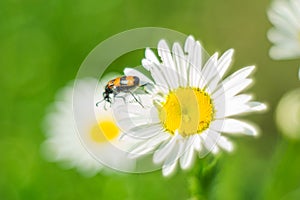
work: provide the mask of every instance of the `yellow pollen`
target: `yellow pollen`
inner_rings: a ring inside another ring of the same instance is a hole
[[[165,101],[162,106],[158,106],[159,113],[159,117],[165,129],[172,134],[177,130],[183,136],[187,136],[195,134],[199,134],[209,127],[209,125],[213,118],[214,110],[210,96],[205,92],[197,88],[186,87],[188,88],[179,88],[169,93]]]
[[[110,141],[114,139],[119,135],[120,131],[119,129],[113,121],[107,120],[105,121],[99,121],[99,123],[94,125],[91,129],[90,132],[90,136],[93,142],[102,143]]]

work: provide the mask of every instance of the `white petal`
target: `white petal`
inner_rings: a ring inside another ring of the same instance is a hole
[[[229,49],[221,56],[217,62],[217,74],[213,74],[213,78],[212,79],[208,84],[209,92],[212,93],[216,90],[217,87],[219,82],[220,82],[224,75],[228,70],[230,66],[232,59],[232,58],[234,51],[233,49]]]
[[[232,56],[234,51],[233,49],[230,49],[226,51],[217,62],[217,69],[218,73],[216,74],[214,74],[214,78],[209,82],[208,86],[210,93],[213,93],[216,89],[218,85],[218,84],[221,80],[226,72],[229,68],[232,60]]]
[[[215,121],[211,123],[210,128],[214,130],[230,134],[243,134],[248,135],[257,136],[258,134],[257,128],[253,125],[243,121],[234,119],[226,118],[227,119],[219,120],[215,120]]]
[[[160,64],[160,63],[157,57],[154,53],[150,48],[146,48],[145,53],[145,58],[149,60],[151,62],[155,64]],[[149,69],[148,70],[149,72]]]
[[[137,147],[132,150],[129,151],[129,153],[128,158],[131,159],[135,159],[148,154],[152,153],[154,150],[160,143],[155,144],[157,145],[150,146],[145,143],[136,143],[136,145]]]
[[[179,84],[179,79],[177,70],[174,62],[169,48],[165,40],[160,40],[158,44],[158,53],[162,60],[163,67],[162,65],[161,69],[167,79],[171,89],[173,89],[178,88]]]
[[[219,79],[223,78],[224,75],[228,70],[232,61],[232,57],[234,52],[234,49],[230,49],[228,50],[224,53],[223,54],[218,61],[218,76],[221,78]]]
[[[288,59],[292,59],[299,58],[300,56],[300,49],[295,42],[293,43],[289,42],[291,43],[285,43],[284,45],[280,45],[272,46],[270,49],[269,54],[271,58],[275,60]]]
[[[153,63],[152,64],[150,70],[152,76],[156,84],[161,88],[162,88],[162,92],[167,93],[168,93],[170,86],[168,82],[166,77],[164,75],[160,68],[162,67],[157,65]],[[142,60],[145,62],[147,61]]]
[[[294,0],[295,1],[290,1],[290,7],[296,19],[298,19],[298,23],[299,22],[300,16],[299,7],[300,9],[300,1]]]
[[[213,148],[212,147],[216,145],[218,138],[219,140],[220,135],[221,134],[217,132],[212,130],[208,130],[207,135],[208,136],[204,139],[203,137],[203,141],[205,148],[209,150]]]
[[[193,145],[195,150],[199,152],[202,150],[202,141],[200,140],[202,140],[199,134],[195,134],[193,138]]]
[[[192,52],[194,45],[195,41],[194,37],[190,35],[190,36],[187,37],[186,42],[185,40],[184,51],[187,53],[192,53]],[[190,61],[189,63],[191,63]]]
[[[244,94],[239,94],[241,95],[237,95],[233,97],[232,97],[225,102],[225,99],[220,98],[216,99],[214,99],[214,105],[216,106],[221,105],[219,106],[224,106],[229,103],[234,102],[235,105],[237,103],[242,104],[240,103],[244,104],[248,102],[253,98],[252,95]]]
[[[232,142],[229,141],[226,137],[222,136],[221,136],[217,142],[217,145],[223,149],[229,152],[233,151],[234,147]]]
[[[186,59],[186,61],[188,65],[192,65],[200,70],[201,70],[202,64],[202,50],[203,50],[201,45],[199,41],[195,41],[194,37],[190,35],[191,36],[188,36],[185,42],[184,47],[184,51],[186,54],[187,61]]]
[[[194,158],[194,153],[193,138],[191,135],[186,142],[184,148],[184,152],[182,156],[180,158],[180,164],[182,169],[186,169],[190,168],[193,162]]]
[[[202,62],[202,47],[199,41],[196,41],[195,46],[194,44],[193,58],[192,56],[193,63],[192,61],[193,66],[197,67],[201,72]]]
[[[213,100],[214,99],[222,98],[226,100],[229,99],[235,95],[239,93],[245,89],[253,83],[253,80],[251,79],[243,79],[245,80],[241,80],[238,82],[233,81],[227,82],[225,85],[224,83],[222,88],[221,86],[212,96]],[[224,96],[225,94],[225,98]]]
[[[212,150],[211,149],[212,154],[217,155],[220,151],[219,147],[217,146],[218,145],[214,146]]]
[[[181,47],[179,43],[174,43],[173,46],[172,50],[173,52],[174,62],[176,66],[178,72],[179,78],[180,87],[181,86],[183,87],[187,86],[187,62],[185,56]]]
[[[198,83],[199,83],[200,79],[199,77],[201,73],[202,57],[202,49],[200,44],[197,40],[195,43],[195,41],[188,45],[187,50],[187,62],[189,77],[188,82],[189,80],[189,86],[198,87]]]
[[[159,125],[159,122],[155,123],[149,123],[147,122],[148,118],[146,117],[124,117],[124,118],[116,120],[115,122],[120,128],[122,132],[129,132],[129,130],[133,129],[133,128],[141,126],[148,126],[150,125],[157,126],[158,123]],[[135,135],[135,133],[134,133],[130,135]]]
[[[216,145],[218,140],[221,134],[211,129],[209,129],[200,135],[202,138],[203,144],[205,148],[201,151],[199,153],[199,157],[203,157],[207,155],[210,151],[211,152]]]
[[[160,69],[159,67],[155,67],[157,68],[152,68],[151,71],[152,76],[154,79],[157,86],[159,86],[160,90],[165,94],[168,94],[171,87],[171,86],[168,81],[169,81],[169,80]]]
[[[132,158],[136,158],[142,156],[151,152],[155,150],[155,148],[170,138],[170,135],[166,134],[167,133],[162,133],[157,136],[152,138],[145,141],[141,141],[140,143],[137,143],[136,147],[132,147],[134,148],[130,151],[130,153],[129,157]]]
[[[136,139],[140,139],[143,140],[151,138],[158,135],[159,133],[160,135],[163,130],[163,128],[160,123],[156,124],[146,124],[140,125],[126,131],[127,135],[128,135]]]
[[[215,104],[215,118],[217,119],[221,119],[227,117],[245,113],[261,111],[266,110],[267,106],[265,104],[258,102],[254,102],[256,101],[249,102],[235,101],[234,97],[232,100],[225,100],[225,106],[223,102],[223,104]]]
[[[232,102],[233,100],[236,104],[237,103],[239,102],[244,103],[248,102],[253,98],[252,95],[245,94],[241,94],[236,96],[235,95],[232,99]]]
[[[249,67],[245,67],[237,71],[225,79],[222,83],[224,85],[233,85],[238,82],[246,78],[253,73],[253,72],[255,68],[255,66],[247,66]]]
[[[117,99],[113,105],[113,111],[114,111],[113,115],[116,123],[121,127],[126,130],[128,130],[136,126],[146,124],[155,124],[160,122],[160,121],[157,109],[154,107],[152,102],[146,102],[144,101],[148,99],[145,99],[143,95],[140,99],[145,108],[141,107],[141,105],[137,104],[129,103],[125,103],[120,98],[118,102]],[[152,103],[151,107],[148,107],[148,103]],[[150,99],[152,97],[150,96],[146,98]]]
[[[217,74],[210,82],[208,85],[208,90],[206,91],[210,93],[208,94],[210,94],[214,93],[217,87],[220,80],[220,79]]]
[[[162,169],[163,176],[167,176],[166,177],[171,175],[173,172],[174,174],[175,168],[176,170],[177,162],[175,161],[169,165],[164,165]]]
[[[150,71],[150,70],[155,64],[151,61],[147,59],[143,58],[145,59],[142,59],[142,64],[145,69],[149,71]]]
[[[171,153],[172,155],[172,152],[176,145],[177,139],[176,141],[176,137],[173,136],[171,140],[164,144],[166,145],[163,146],[154,153],[153,158],[153,162],[156,164],[162,163]]]
[[[298,39],[293,36],[287,35],[284,31],[276,29],[277,28],[272,28],[267,32],[267,36],[270,41],[273,42],[273,43],[278,45],[283,44],[287,42],[296,42],[297,40]]]
[[[191,65],[189,69],[189,86],[198,88],[199,86],[199,82],[202,80],[200,79],[204,79],[201,74],[201,71],[197,68]]]
[[[114,115],[117,120],[121,120],[125,118],[130,118],[139,117],[145,119],[145,120],[148,119],[147,122],[151,122],[152,120],[156,122],[158,119],[158,114],[156,110],[153,106],[153,104],[151,108],[147,108],[147,109],[142,107],[138,104],[124,104],[124,103],[120,105],[115,107],[115,110]],[[149,96],[148,98],[150,98]],[[144,101],[143,102],[144,104]],[[123,114],[125,115],[122,115]]]
[[[173,149],[173,150],[166,159],[166,160],[163,165],[163,174],[164,176],[168,176],[171,175],[172,171],[173,173],[175,169],[177,164],[177,161],[182,154],[183,152],[184,142],[183,144],[182,138],[179,138],[175,136],[177,138],[176,145]]]
[[[287,23],[284,25],[288,26],[290,25],[292,27],[299,30],[300,28],[299,18],[296,17],[292,11],[290,6],[288,2],[283,2],[277,1],[275,5],[276,5],[276,9],[273,10],[274,14],[283,19]],[[298,7],[298,11],[299,13],[299,9]]]
[[[199,83],[199,88],[203,88],[215,77],[218,72],[217,69],[217,65],[218,53],[215,53],[214,55],[210,57],[208,61],[206,62],[202,71],[202,78]]]
[[[293,24],[289,22],[287,18],[288,16],[283,15],[280,13],[278,12],[277,8],[283,6],[281,5],[274,5],[274,8],[276,7],[276,9],[273,9],[269,10],[267,13],[270,20],[274,26],[275,26],[279,29],[283,31],[285,31],[285,33],[291,36],[295,36],[297,34],[295,30],[296,30],[296,28]]]
[[[231,103],[232,107],[226,107],[226,111],[224,115],[219,117],[217,117],[218,116],[220,115],[216,114],[216,117],[218,119],[221,118],[233,116],[245,113],[256,111],[257,110],[251,110],[253,109],[248,106],[244,104],[242,105],[236,105],[232,104]]]
[[[189,85],[190,82],[190,74],[191,76],[190,70],[190,66],[193,65],[193,61],[192,58],[194,46],[195,40],[193,37],[194,36],[188,36],[185,43],[184,48],[184,50],[186,54],[186,69],[188,73],[188,77],[187,75],[188,80],[187,80]]]
[[[252,101],[253,102],[248,102],[247,105],[249,108],[248,112],[257,111],[263,111],[267,109],[267,105],[263,103]]]

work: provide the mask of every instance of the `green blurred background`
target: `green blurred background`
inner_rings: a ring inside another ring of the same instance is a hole
[[[257,68],[255,75],[255,84],[249,91],[255,94],[256,99],[268,103],[269,111],[263,114],[254,114],[246,118],[258,124],[262,130],[260,138],[243,137],[233,138],[237,150],[232,154],[223,153],[219,161],[217,176],[209,190],[208,199],[300,199],[300,147],[298,142],[284,139],[276,127],[274,119],[274,110],[283,94],[300,86],[297,76],[299,60],[289,61],[274,61],[269,58],[268,51],[271,45],[266,38],[266,32],[271,26],[265,13],[271,2],[264,0],[243,1],[237,0],[215,0],[159,1],[119,0],[103,1],[89,0],[85,1],[73,0],[29,0],[25,1],[15,0],[1,0],[0,5],[0,63],[1,71],[0,85],[2,93],[0,100],[0,125],[1,129],[0,140],[0,199],[134,199],[189,199],[189,180],[186,172],[179,171],[176,175],[170,178],[163,178],[160,171],[146,174],[130,175],[125,174],[112,176],[99,174],[91,178],[82,177],[76,170],[62,170],[57,163],[50,163],[44,160],[40,148],[41,143],[46,139],[41,127],[48,105],[54,101],[56,92],[67,83],[75,78],[77,71],[84,59],[93,48],[102,41],[115,34],[132,28],[150,26],[163,27],[194,35],[196,39],[201,40],[208,53],[223,52],[229,48],[235,48],[235,60],[231,72],[243,66],[255,64]],[[121,72],[124,66],[138,66],[144,53],[140,52],[132,56],[123,56],[111,66],[117,71]]]

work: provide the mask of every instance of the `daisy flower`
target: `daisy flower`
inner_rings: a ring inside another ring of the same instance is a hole
[[[277,107],[276,112],[276,120],[278,128],[280,129],[282,133],[286,138],[298,140],[300,139],[300,89],[297,89],[290,91],[283,96],[280,101]]]
[[[43,151],[49,160],[62,163],[63,166],[69,168],[76,168],[82,174],[88,176],[92,176],[102,170],[104,166],[121,171],[126,171],[134,169],[135,164],[135,160],[131,160],[126,157],[126,153],[122,149],[124,144],[118,140],[121,133],[114,120],[112,111],[111,109],[105,110],[103,104],[96,108],[94,101],[98,101],[102,98],[102,94],[99,89],[96,96],[95,91],[99,83],[96,79],[88,78],[86,79],[78,80],[62,89],[58,94],[56,101],[47,115],[45,121],[45,130],[47,138],[43,145]],[[115,76],[110,75],[103,78],[100,85],[104,86],[108,81]],[[81,117],[77,117],[79,113]],[[98,158],[97,161],[94,157]]]
[[[285,59],[292,59],[300,57],[300,0],[278,0],[274,1],[267,13],[270,20],[274,27],[270,29],[267,35],[270,41],[275,44],[271,48],[269,52],[271,58],[278,60]]]
[[[148,78],[138,70],[128,68],[124,70],[124,74],[137,76],[145,82],[149,82],[148,92],[150,101],[145,98],[140,99],[143,106],[120,103],[113,108],[119,111],[117,122],[124,132],[124,140],[134,138],[140,140],[131,149],[130,153],[133,158],[153,153],[153,163],[162,164],[162,171],[164,176],[169,176],[175,169],[178,162],[183,170],[192,166],[195,155],[203,157],[210,152],[216,153],[221,149],[231,152],[234,146],[224,135],[229,134],[241,134],[254,136],[258,134],[257,129],[252,125],[244,121],[232,118],[238,115],[267,109],[264,104],[252,100],[252,96],[248,94],[239,94],[253,82],[250,76],[256,67],[252,66],[243,68],[223,80],[225,74],[229,67],[232,60],[233,50],[229,50],[219,57],[217,52],[206,61],[204,59],[204,53],[200,43],[190,36],[186,40],[183,50],[179,43],[174,43],[171,51],[164,39],[158,43],[158,54],[161,60],[159,60],[153,51],[147,48],[145,52],[145,57],[142,61],[143,67],[150,72],[152,79]]]

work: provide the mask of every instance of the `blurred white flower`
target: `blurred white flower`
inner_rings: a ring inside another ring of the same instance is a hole
[[[55,102],[46,117],[45,122],[45,130],[47,138],[42,147],[43,152],[48,160],[52,161],[59,162],[65,167],[70,168],[76,168],[82,174],[86,176],[91,176],[96,174],[105,166],[110,167],[117,170],[124,171],[133,169],[135,165],[135,160],[126,158],[126,153],[122,149],[124,144],[118,140],[121,133],[114,120],[112,111],[111,109],[105,110],[103,104],[96,108],[94,101],[98,101],[102,98],[102,90],[98,91],[95,96],[95,90],[99,83],[96,79],[86,78],[87,79],[78,80],[62,89],[58,94]],[[101,80],[103,86],[111,79],[116,77],[112,74],[105,77]],[[94,153],[100,155],[101,163],[93,157]],[[80,113],[80,118],[76,116],[75,110]],[[72,106],[77,106],[76,109]]]
[[[128,68],[123,72],[127,75],[139,76],[144,82],[150,83],[147,89],[150,94],[148,98],[140,98],[144,108],[137,104],[115,104],[114,109],[120,111],[117,122],[124,132],[124,140],[132,138],[140,140],[131,150],[131,157],[137,157],[154,152],[153,162],[158,164],[162,163],[164,177],[169,175],[175,170],[178,160],[182,169],[186,169],[192,166],[193,160],[196,152],[201,158],[211,151],[216,154],[221,148],[227,151],[233,151],[233,144],[220,132],[233,135],[240,134],[255,136],[258,134],[255,127],[246,122],[231,118],[238,115],[267,109],[264,104],[252,100],[252,95],[239,94],[253,82],[249,75],[255,70],[254,66],[245,67],[222,80],[231,63],[233,53],[233,49],[227,50],[219,59],[217,52],[205,62],[203,50],[199,42],[190,35],[186,40],[183,50],[178,42],[174,44],[171,52],[165,40],[161,40],[158,45],[158,52],[161,62],[150,49],[146,49],[145,57],[142,61],[143,67],[150,72],[154,82],[137,70]]]
[[[269,39],[273,44],[271,48],[269,53],[272,58],[278,60],[285,59],[289,59],[300,58],[300,0],[277,0],[272,3],[271,7],[267,12],[269,19],[274,26],[274,27],[270,29],[267,35]]]
[[[290,139],[295,139],[299,140],[300,138],[300,89],[295,89],[285,94],[280,101],[277,107],[276,112],[276,119],[277,125],[280,130],[284,136]]]

